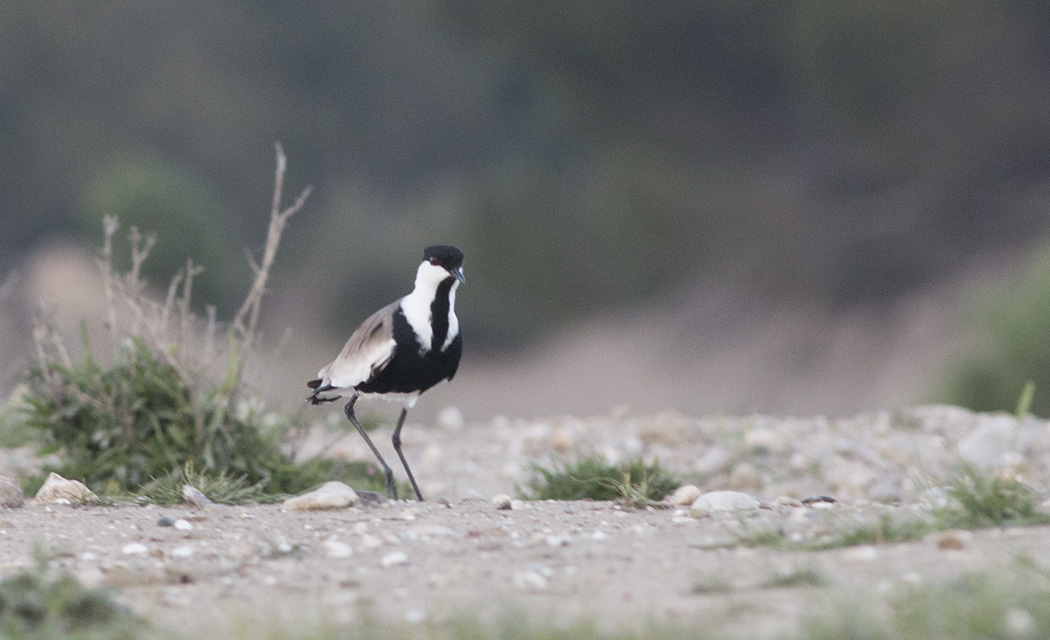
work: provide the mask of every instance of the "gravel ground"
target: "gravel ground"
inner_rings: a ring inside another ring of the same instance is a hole
[[[365,605],[383,619],[413,623],[471,614],[493,621],[510,611],[524,611],[545,622],[593,619],[603,628],[641,627],[650,620],[708,627],[738,637],[769,637],[791,631],[807,615],[835,615],[852,602],[891,598],[909,586],[971,573],[1009,571],[1021,556],[1050,567],[1049,527],[935,533],[912,543],[807,551],[740,546],[738,536],[773,530],[799,541],[820,540],[889,515],[896,523],[923,517],[961,461],[1011,473],[1045,494],[1050,478],[1050,429],[1045,421],[966,412],[952,407],[924,407],[841,419],[752,417],[695,418],[674,414],[634,417],[622,411],[599,417],[462,424],[455,410],[444,411],[436,427],[405,426],[405,450],[428,501],[371,504],[333,511],[299,512],[272,505],[203,508],[142,506],[74,507],[33,505],[0,511],[0,570],[5,575],[31,564],[34,546],[60,554],[57,560],[85,582],[114,587],[120,600],[161,625],[189,635],[218,633],[252,624],[306,627],[326,621],[353,621]],[[502,511],[489,500],[496,493],[510,493],[530,477],[529,463],[592,452],[614,460],[645,456],[709,490],[734,489],[758,497],[764,508],[710,516],[695,515],[686,507],[638,510],[602,502],[524,502]],[[367,459],[368,451],[354,438],[344,438],[329,448],[334,454]],[[839,502],[802,505],[800,497],[831,495]]]

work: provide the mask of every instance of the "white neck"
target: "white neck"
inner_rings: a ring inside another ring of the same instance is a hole
[[[423,261],[418,268],[413,291],[401,300],[401,307],[407,320],[418,338],[423,350],[429,350],[433,335],[430,306],[436,296],[437,288],[450,274],[442,268]],[[449,294],[449,332],[442,349],[446,348],[458,333],[458,319],[455,314],[455,293],[460,281],[454,281]]]

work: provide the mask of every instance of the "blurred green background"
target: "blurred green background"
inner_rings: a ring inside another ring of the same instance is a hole
[[[60,238],[94,251],[101,239],[101,215],[111,213],[160,237],[148,272],[161,286],[189,255],[206,267],[196,289],[198,304],[215,304],[227,317],[241,301],[250,273],[242,248],[261,248],[273,174],[273,142],[280,140],[289,156],[289,191],[314,184],[308,207],[293,220],[276,266],[267,324],[275,335],[310,318],[313,340],[335,346],[368,311],[406,292],[423,245],[454,242],[466,250],[468,281],[458,308],[475,358],[518,354],[554,334],[592,319],[707,300],[711,290],[729,290],[733,309],[818,308],[825,317],[872,317],[982,266],[1040,251],[1047,231],[1050,181],[1050,3],[1027,0],[784,0],[671,2],[419,0],[411,2],[230,2],[31,2],[0,6],[0,274],[17,272],[40,246]],[[951,348],[943,378],[930,379],[929,400],[947,399],[984,409],[1011,409],[1026,379],[1037,380],[1036,411],[1050,414],[1050,325],[1035,308],[1050,308],[1050,291],[1033,284],[1014,296],[990,291],[987,302],[1029,320],[1000,324],[1001,316],[974,311],[974,337],[1016,328],[1019,340],[989,337]],[[1032,283],[1050,280],[1050,265],[1034,260]],[[749,408],[777,410],[775,399]]]

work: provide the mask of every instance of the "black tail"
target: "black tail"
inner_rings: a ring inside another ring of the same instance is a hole
[[[322,379],[318,378],[307,382],[307,386],[313,390],[307,398],[307,401],[314,405],[336,401],[342,397],[338,395],[331,397],[321,397],[317,394],[323,393],[334,388],[331,384],[321,386]]]

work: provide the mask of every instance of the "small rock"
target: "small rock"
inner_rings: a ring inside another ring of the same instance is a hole
[[[360,499],[357,493],[350,487],[342,482],[331,481],[325,483],[315,490],[302,495],[287,499],[283,504],[286,509],[293,510],[308,510],[331,509],[351,507],[358,503]]]
[[[809,497],[801,500],[801,504],[816,509],[826,509],[833,508],[837,501],[833,498],[829,496],[822,496]]]
[[[939,537],[937,541],[937,548],[943,550],[960,550],[964,548],[964,543],[955,532],[947,532]]]
[[[405,622],[412,624],[420,624],[426,620],[426,614],[422,609],[414,608],[405,612],[404,617]]]
[[[1019,607],[1014,607],[1007,611],[1005,617],[1005,621],[1007,629],[1011,637],[1035,637],[1039,626],[1034,616],[1026,609]]]
[[[323,547],[327,556],[333,558],[346,558],[352,556],[352,549],[349,544],[346,543],[333,538],[330,538],[324,542]]]
[[[0,475],[0,507],[11,508],[21,507],[24,503],[24,493],[19,483],[14,478],[7,475]]]
[[[505,494],[496,494],[491,500],[492,504],[499,510],[510,510],[512,507],[512,501],[511,497]]]
[[[761,506],[760,501],[748,494],[735,491],[713,491],[702,495],[693,502],[690,508],[695,514],[703,514],[715,512],[724,512],[750,510],[758,510]]]
[[[762,427],[756,427],[747,432],[744,439],[746,445],[752,449],[761,452],[779,453],[785,451],[788,445],[788,440],[786,436],[775,429]]]
[[[393,566],[407,564],[409,559],[406,553],[402,551],[392,551],[383,556],[380,562],[381,566],[385,568],[391,567]]]
[[[510,510],[520,510],[524,508],[525,504],[523,500],[519,499],[515,499],[511,501]]]
[[[1018,422],[1013,416],[997,415],[982,415],[979,422],[979,426],[960,440],[958,444],[958,452],[961,458],[979,467],[987,468],[1001,462],[1004,456],[1010,452]]]
[[[149,550],[147,546],[141,543],[131,543],[126,545],[122,549],[122,553],[126,555],[144,555],[148,554]]]
[[[700,458],[693,463],[693,471],[701,475],[705,475],[722,472],[728,466],[732,459],[731,455],[724,449],[717,447],[713,447],[706,450]]]
[[[175,558],[185,558],[189,557],[193,555],[193,548],[186,546],[179,546],[172,549],[170,555]]]
[[[157,525],[161,527],[172,527],[175,521],[168,517],[162,517],[157,520]]]
[[[871,562],[878,558],[879,552],[873,545],[861,545],[859,546],[851,547],[842,552],[842,560],[860,562]]]
[[[699,487],[689,484],[678,487],[675,491],[664,498],[661,502],[672,505],[681,506],[687,506],[693,504],[702,493]]]
[[[174,521],[173,525],[175,529],[182,531],[189,531],[193,529],[193,525],[185,519],[180,518]]]
[[[187,484],[182,486],[182,493],[184,500],[197,507],[202,508],[211,506],[213,503],[204,493],[191,485]]]
[[[873,501],[888,504],[902,501],[903,497],[903,489],[901,485],[901,479],[887,474],[876,478],[867,488],[867,498]]]
[[[729,483],[730,487],[735,490],[757,490],[762,488],[764,483],[760,472],[754,465],[745,462],[737,465],[730,474]]]
[[[546,544],[551,547],[557,547],[568,546],[570,543],[570,538],[566,535],[546,535],[545,540]]]
[[[553,432],[550,443],[553,450],[560,453],[566,453],[574,446],[575,440],[569,430],[564,427],[557,427]]]
[[[465,420],[463,412],[457,407],[453,406],[447,406],[438,413],[437,418],[437,422],[440,427],[450,430],[461,430],[465,425]]]
[[[95,500],[96,496],[87,486],[78,481],[66,479],[53,472],[49,475],[35,496],[34,501],[39,505],[62,504],[81,504]]]
[[[515,587],[523,591],[532,592],[536,592],[545,591],[549,584],[547,578],[535,571],[520,571],[513,574],[512,581]]]

